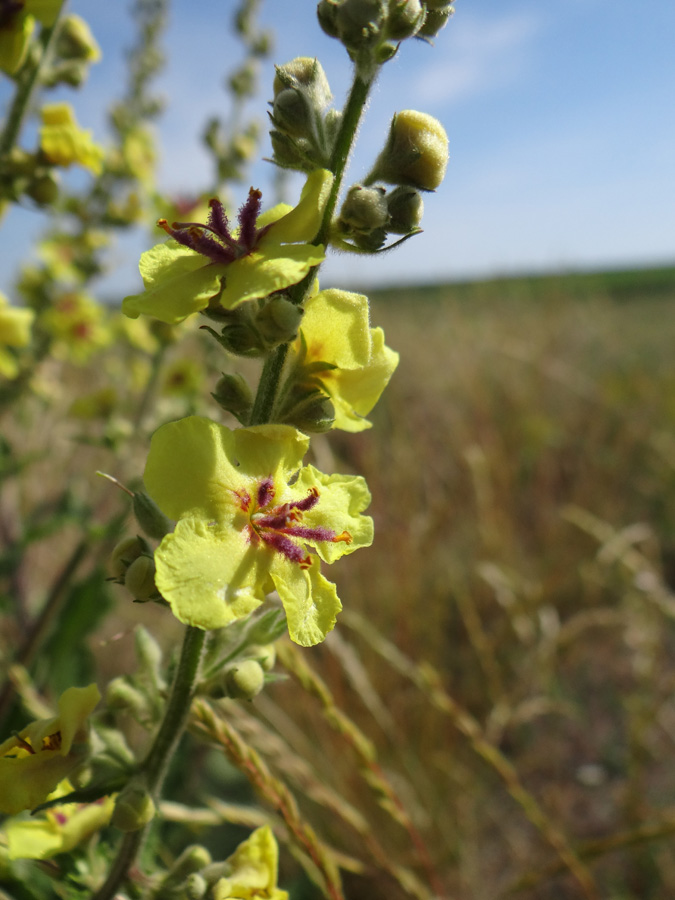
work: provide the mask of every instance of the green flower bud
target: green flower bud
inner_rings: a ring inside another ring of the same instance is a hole
[[[273,152],[274,162],[282,168],[298,169],[302,171],[310,171],[315,167],[311,161],[312,147],[306,139],[292,138],[280,131],[272,130],[270,136]]]
[[[445,10],[451,7],[455,0],[424,0],[425,5],[429,11]],[[454,9],[452,9],[450,14],[454,14]]]
[[[430,115],[412,110],[404,110],[394,115],[387,142],[375,165],[372,175],[374,180],[380,180],[394,184],[403,184],[427,191],[434,191],[442,183],[448,160],[448,140],[446,132],[440,122]]]
[[[228,696],[234,699],[251,700],[262,691],[264,684],[264,672],[262,667],[256,660],[248,659],[228,670],[225,676],[225,685]]]
[[[335,408],[329,397],[320,390],[312,388],[306,391],[300,389],[295,391],[290,402],[286,407],[286,411],[282,413],[281,421],[309,433],[324,433],[330,430],[333,426],[335,418]]]
[[[391,40],[399,41],[414,36],[424,23],[425,11],[420,0],[390,0],[389,13],[387,23],[387,35]]]
[[[51,205],[57,200],[59,192],[59,187],[56,173],[49,172],[35,178],[31,181],[26,189],[25,193],[40,205]]]
[[[328,107],[332,99],[329,83],[324,70],[317,58],[308,57],[298,57],[283,65],[275,67],[276,73],[273,85],[274,97],[276,101],[279,94],[288,89],[303,92],[311,101],[315,109],[323,110]]]
[[[450,6],[435,9],[429,6],[424,23],[417,33],[417,37],[430,39],[436,36],[448,22],[450,18],[454,13],[454,7]]]
[[[182,884],[192,876],[211,864],[212,860],[210,852],[203,846],[196,844],[185,848],[174,862],[162,884],[162,889],[170,889]]]
[[[360,185],[354,185],[349,190],[340,211],[340,221],[348,230],[366,233],[386,225],[389,218],[389,213],[384,188],[378,187],[364,187]]]
[[[137,602],[146,602],[158,596],[155,580],[155,574],[156,570],[153,558],[146,556],[140,556],[130,565],[126,572],[124,580],[124,584]]]
[[[307,99],[300,91],[290,88],[281,91],[277,94],[273,103],[273,120],[276,126],[288,134],[299,137],[311,132],[312,124],[312,114]]]
[[[222,408],[233,415],[240,421],[247,421],[253,404],[253,394],[245,378],[239,374],[222,374],[216,384],[215,389],[211,395]]]
[[[145,493],[140,491],[133,494],[133,510],[137,521],[142,530],[150,537],[160,541],[165,535],[173,531],[173,523],[159,508],[155,502]]]
[[[297,335],[302,316],[302,308],[281,296],[277,296],[271,299],[256,316],[255,323],[260,333],[265,340],[269,348],[294,339]]]
[[[58,56],[65,59],[93,62],[98,61],[101,57],[101,51],[86,21],[79,16],[71,13],[63,19],[58,30],[56,45],[56,51]]]
[[[373,253],[380,249],[385,244],[387,235],[387,229],[383,227],[367,233],[355,233],[352,238],[354,244],[364,252]]]
[[[248,648],[248,652],[260,665],[266,673],[272,670],[276,661],[276,650],[274,644],[270,644],[264,646],[256,645],[252,645]]]
[[[405,186],[399,186],[387,195],[387,205],[390,217],[387,228],[388,232],[396,234],[407,234],[420,226],[424,208],[422,196],[416,189]]]
[[[320,0],[317,9],[317,15],[320,27],[329,36],[333,38],[339,38],[339,30],[337,21],[338,7],[338,0]]]
[[[110,568],[115,578],[123,578],[128,568],[134,560],[142,555],[150,552],[150,549],[146,541],[140,537],[136,536],[123,539],[117,544],[112,553],[110,559]]]
[[[387,12],[386,0],[343,0],[337,10],[336,21],[340,39],[347,49],[356,50],[372,46],[379,41],[386,22]]]
[[[133,781],[128,783],[117,797],[111,820],[113,826],[126,833],[136,831],[142,828],[155,817],[156,809],[155,804],[150,794],[142,784]]]
[[[106,687],[106,702],[109,708],[127,710],[131,712],[136,719],[145,720],[149,714],[148,699],[124,677],[116,677]]]
[[[205,878],[199,873],[192,873],[185,881],[182,887],[182,891],[181,896],[188,900],[202,900],[206,895],[209,885]]]

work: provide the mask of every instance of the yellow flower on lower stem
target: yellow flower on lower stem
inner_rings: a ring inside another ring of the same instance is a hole
[[[252,833],[251,837],[242,843],[226,861],[226,865],[231,866],[231,874],[218,880],[212,890],[213,900],[288,900],[289,893],[277,887],[278,861],[278,847],[275,838],[269,826],[263,826]]]
[[[89,752],[89,736],[87,719],[100,700],[100,694],[96,685],[92,684],[84,688],[72,687],[64,692],[58,702],[59,714],[52,718],[35,721],[0,745],[0,812],[12,815],[27,809],[32,809],[42,803],[61,781],[86,759]]]
[[[66,103],[47,104],[41,109],[42,125],[40,132],[40,148],[49,161],[55,165],[67,167],[77,162],[97,175],[102,171],[103,149],[94,143],[91,132],[80,128],[70,105]]]
[[[205,629],[221,628],[255,610],[275,588],[285,608],[290,638],[305,647],[321,642],[334,626],[341,605],[334,585],[321,575],[321,562],[329,563],[372,543],[373,519],[362,514],[371,499],[364,479],[358,476],[325,475],[310,465],[300,467],[310,439],[288,425],[263,425],[232,430],[195,415],[160,427],[153,436],[144,476],[147,492],[166,516],[177,521],[175,531],[166,535],[155,553],[157,587],[180,622]]]
[[[114,797],[105,797],[98,801],[86,804],[70,803],[48,809],[39,815],[28,819],[12,819],[4,825],[4,831],[8,846],[9,859],[47,859],[61,853],[69,852],[93,834],[109,823],[114,807]],[[74,790],[68,780],[63,780],[48,799],[55,799],[60,796],[64,796]]]
[[[18,371],[16,357],[10,352],[6,351],[4,347],[19,348],[27,346],[30,342],[30,333],[35,314],[32,310],[21,308],[12,307],[5,296],[0,292],[0,375],[9,378],[14,378]]]
[[[329,288],[314,295],[307,302],[300,328],[300,334],[293,347],[300,363],[296,376],[299,383],[316,384],[330,397],[335,410],[334,427],[350,432],[359,432],[372,426],[365,417],[377,403],[398,364],[400,355],[385,345],[383,329],[369,326],[369,304],[366,296]]]

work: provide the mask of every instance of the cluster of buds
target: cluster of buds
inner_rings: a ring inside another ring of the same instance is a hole
[[[270,132],[275,161],[280,167],[311,171],[317,168],[328,168],[341,118],[340,113],[331,107],[332,96],[326,75],[318,59],[299,57],[284,65],[276,67],[276,75],[274,81],[274,95],[270,117],[273,128]]]
[[[412,110],[405,110],[394,115],[385,145],[364,183],[352,186],[347,193],[333,230],[333,242],[342,249],[358,252],[376,252],[383,247],[389,234],[408,237],[419,232],[424,207],[421,192],[433,191],[442,183],[448,159],[448,138],[440,122],[430,115]],[[389,191],[380,183],[396,185]]]
[[[318,20],[325,33],[341,41],[355,63],[365,65],[370,64],[381,65],[395,54],[400,41],[414,37],[432,39],[447,22],[453,11],[452,0],[320,0],[317,9]]]
[[[235,355],[254,358],[265,356],[272,349],[295,338],[301,321],[302,311],[280,292],[265,300],[243,304],[232,310],[225,310],[215,298],[205,311],[206,315],[221,324],[220,334],[208,326],[201,326],[206,330],[229,352]]]
[[[72,14],[63,18],[58,27],[52,59],[44,69],[40,79],[47,88],[63,83],[73,87],[78,87],[83,84],[88,75],[90,65],[100,60],[101,51],[86,21],[79,16]]]
[[[0,199],[16,202],[23,196],[27,196],[40,206],[52,205],[56,200],[59,192],[58,176],[52,164],[47,161],[40,152],[33,153],[14,147],[0,162]]]

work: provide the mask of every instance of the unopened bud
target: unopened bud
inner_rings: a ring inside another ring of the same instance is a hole
[[[37,203],[42,206],[52,204],[57,200],[59,192],[59,188],[56,174],[50,172],[39,176],[30,182],[25,192],[29,196]]]
[[[156,568],[153,558],[146,556],[140,556],[128,568],[125,575],[124,584],[137,602],[146,602],[158,596],[158,594],[155,582],[155,576]]]
[[[387,143],[377,161],[373,173],[375,179],[395,184],[403,184],[427,191],[434,191],[442,183],[448,160],[448,140],[446,132],[440,122],[430,115],[412,110],[405,110],[393,116]]]
[[[199,873],[193,873],[187,878],[182,886],[180,896],[186,900],[201,900],[206,896],[209,886],[207,880]]]
[[[342,0],[337,12],[336,21],[340,39],[348,50],[357,50],[371,46],[380,40],[382,31],[386,21],[387,11],[386,0]]]
[[[139,783],[130,782],[117,797],[111,820],[113,826],[126,833],[136,831],[142,828],[155,817],[156,809],[153,799],[147,789]]]
[[[339,38],[339,30],[337,22],[337,16],[339,5],[338,0],[320,0],[317,7],[317,15],[320,27],[330,37],[335,38]]]
[[[340,221],[350,230],[367,233],[386,225],[389,218],[389,212],[384,189],[379,187],[364,187],[360,185],[354,185],[349,190],[340,211]]]
[[[264,672],[262,666],[252,658],[244,661],[227,671],[225,678],[225,684],[228,696],[234,699],[251,700],[262,691],[264,684]]]
[[[78,15],[70,14],[60,24],[57,36],[56,48],[58,56],[67,59],[94,62],[101,58],[101,50],[93,35],[87,22]]]
[[[311,389],[306,393],[299,393],[293,399],[287,409],[282,415],[282,421],[308,433],[325,433],[333,427],[335,416],[335,408],[329,397],[320,390]]]
[[[399,41],[414,36],[423,24],[425,17],[425,11],[420,0],[390,0],[387,24],[387,35],[391,40]]]
[[[447,23],[454,13],[454,7],[447,5],[434,9],[429,3],[426,17],[424,23],[417,33],[417,37],[430,39],[436,36]]]
[[[276,660],[276,650],[274,644],[270,644],[264,646],[254,645],[250,646],[247,651],[260,665],[265,672],[271,671],[275,664]]]
[[[211,864],[212,858],[208,849],[196,843],[185,848],[174,862],[162,884],[164,890],[181,884],[193,875]]]
[[[165,535],[173,531],[172,521],[162,512],[154,501],[145,492],[139,491],[134,493],[133,500],[133,510],[137,521],[142,530],[150,537],[160,541]]]
[[[124,678],[120,676],[113,679],[106,688],[106,703],[109,708],[128,710],[133,714],[135,719],[144,720],[149,714],[148,700],[144,695]]]
[[[289,135],[300,137],[311,131],[312,115],[307,98],[300,91],[290,88],[281,91],[277,94],[273,103],[273,120],[276,126]]]
[[[386,230],[395,234],[408,234],[420,226],[424,208],[423,198],[417,189],[405,186],[399,186],[387,195],[387,203],[390,219]]]
[[[285,343],[296,338],[303,312],[299,306],[281,296],[277,296],[270,300],[257,315],[255,323],[260,333],[270,348],[280,343]]]
[[[239,374],[222,374],[215,386],[212,396],[221,407],[241,421],[248,419],[253,403],[253,397],[251,389],[243,376]]]
[[[146,542],[140,537],[137,536],[124,539],[117,544],[112,553],[110,559],[110,568],[115,578],[123,578],[128,568],[132,562],[142,555],[148,553],[150,548]]]
[[[273,85],[274,96],[275,100],[282,91],[289,89],[302,90],[311,101],[314,107],[319,110],[323,110],[330,104],[332,97],[328,80],[324,70],[317,58],[307,57],[298,57],[283,65],[275,67],[276,73]]]

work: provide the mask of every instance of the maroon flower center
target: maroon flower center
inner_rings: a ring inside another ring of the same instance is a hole
[[[248,492],[236,492],[242,511],[249,513],[249,522],[247,526],[249,542],[255,545],[262,543],[281,553],[285,557],[305,569],[311,567],[311,556],[306,545],[307,541],[351,542],[351,536],[346,530],[337,535],[334,530],[321,526],[309,527],[303,524],[303,515],[319,503],[320,493],[317,487],[310,488],[305,498],[275,505],[274,500],[276,492],[272,478],[266,478],[259,483],[255,498],[251,498]]]
[[[239,230],[236,236],[231,233],[228,220],[221,202],[214,197],[209,201],[210,211],[207,223],[175,222],[170,227],[166,219],[159,219],[157,223],[167,234],[179,243],[207,257],[211,262],[219,264],[228,264],[249,254],[258,244],[261,238],[272,225],[267,225],[260,229],[255,226],[260,212],[262,195],[260,190],[251,188],[246,202],[239,211],[237,217]]]

